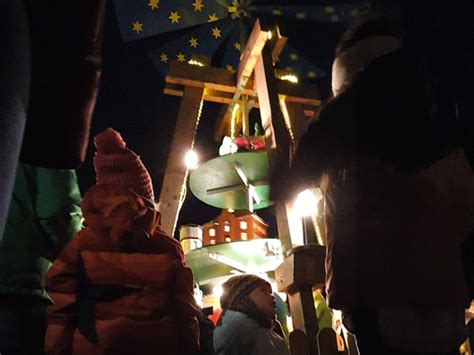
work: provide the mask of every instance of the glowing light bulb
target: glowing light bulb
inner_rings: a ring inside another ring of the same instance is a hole
[[[186,154],[184,159],[185,161],[186,167],[191,170],[195,169],[198,165],[199,161],[198,155],[193,150],[189,150]]]

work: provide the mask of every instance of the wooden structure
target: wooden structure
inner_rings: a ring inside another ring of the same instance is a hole
[[[175,62],[171,64],[164,93],[182,97],[181,103],[160,197],[163,227],[169,235],[173,235],[180,205],[182,192],[188,174],[182,158],[187,150],[193,148],[195,128],[198,124],[203,101],[212,101],[228,105],[227,112],[231,112],[236,104],[244,102],[250,111],[250,106],[259,108],[265,135],[270,174],[276,170],[288,168],[298,138],[305,132],[309,119],[313,117],[320,104],[318,88],[312,85],[296,84],[276,79],[273,65],[287,39],[279,35],[278,29],[264,28],[257,20],[242,55],[236,76],[224,69],[196,66]],[[314,246],[294,251],[276,271],[277,281],[280,290],[288,292],[295,334],[290,337],[290,347],[293,354],[325,354],[324,350],[319,352],[316,338],[318,330],[315,311],[310,289],[324,281],[324,254],[321,247]],[[292,249],[286,201],[274,201],[278,231],[284,254]]]

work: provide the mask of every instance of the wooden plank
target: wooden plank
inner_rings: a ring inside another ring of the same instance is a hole
[[[276,169],[288,169],[290,156],[291,139],[284,120],[280,107],[276,82],[271,56],[271,50],[268,46],[263,49],[262,54],[257,61],[255,69],[255,88],[259,99],[261,120],[265,135],[265,141],[269,158],[270,176],[274,175]],[[281,241],[283,250],[285,255],[287,249],[291,248],[291,237],[289,231],[287,210],[285,201],[274,201],[276,212],[277,226],[280,232],[279,237]]]
[[[159,200],[162,226],[164,230],[168,235],[173,236],[179,211],[180,199],[182,188],[186,182],[187,174],[187,170],[184,161],[184,157],[188,150],[192,149],[194,143],[195,131],[199,119],[204,88],[189,87],[185,87],[172,140],[170,152],[167,163]]]
[[[297,329],[290,333],[289,340],[290,349],[291,355],[308,355],[309,353],[309,348],[308,341],[306,335],[303,331]]]
[[[260,56],[263,49],[268,39],[268,31],[263,31],[260,25],[260,21],[257,19],[244,49],[239,65],[237,72],[237,88],[245,86],[246,81],[250,78],[253,72],[256,65],[257,61]]]
[[[318,349],[320,354],[329,355],[342,355],[345,353],[344,351],[340,352],[338,351],[337,344],[336,334],[333,329],[329,328],[323,328],[318,334]]]
[[[237,90],[235,83],[235,76],[225,69],[209,67],[201,67],[175,61],[170,64],[169,74],[164,78],[167,84],[165,94],[168,90],[173,93],[180,87],[183,91],[185,86],[202,87],[212,90],[217,93],[221,92],[226,94],[230,93],[234,94]],[[277,90],[281,95],[285,95],[288,102],[295,102],[313,106],[320,106],[321,102],[320,97],[319,90],[316,85],[301,83],[295,84],[282,80],[276,80],[277,86]],[[242,89],[242,93],[251,97],[254,93],[253,87],[255,86],[253,80],[249,79],[246,87]],[[169,90],[170,84],[174,84],[174,90]]]
[[[291,315],[294,329],[305,332],[308,345],[309,355],[319,355],[317,340],[317,336],[319,329],[316,317],[316,313],[311,288],[306,288],[293,293],[288,294],[289,309],[291,310]],[[321,353],[321,355],[325,355],[325,353]]]
[[[275,29],[276,35],[276,40],[275,40],[272,52],[272,62],[275,63],[279,60],[279,57],[288,39],[288,37],[284,36],[281,35],[280,30],[278,26],[276,26],[276,31]]]

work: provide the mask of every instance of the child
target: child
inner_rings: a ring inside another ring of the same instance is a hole
[[[220,299],[221,305],[223,311],[214,332],[214,347],[217,355],[264,355],[268,354],[275,355],[289,355],[288,349],[283,338],[272,330],[276,315],[276,305],[270,284],[256,275],[243,274],[231,278],[222,285],[223,293]]]
[[[107,129],[94,139],[97,151],[94,162],[98,182],[84,196],[82,208],[86,226],[65,248],[46,275],[46,286],[54,303],[49,312],[49,324],[46,337],[46,354],[158,354],[167,355],[187,355],[196,354],[198,350],[198,325],[196,317],[199,311],[193,296],[193,278],[191,270],[185,265],[183,253],[179,243],[161,232],[159,222],[160,213],[155,209],[153,189],[150,176],[137,155],[127,148],[119,133],[111,129]]]

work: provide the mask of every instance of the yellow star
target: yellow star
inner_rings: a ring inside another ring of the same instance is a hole
[[[272,9],[272,14],[276,16],[280,16],[282,13],[280,9],[274,9],[273,11]]]
[[[307,16],[306,15],[304,12],[300,12],[296,14],[296,18],[299,19],[303,19]]]
[[[233,67],[232,65],[227,65],[226,68],[231,74],[232,72],[232,74],[236,72],[236,71]]]
[[[309,78],[315,78],[316,76],[316,72],[314,71],[309,71],[307,74]]]
[[[132,30],[136,32],[137,34],[143,31],[142,26],[144,25],[138,21],[137,21],[133,23],[132,24]]]
[[[235,42],[234,44],[234,48],[238,51],[240,52],[241,50],[241,44],[239,42]]]
[[[326,14],[330,14],[334,13],[335,10],[333,6],[329,6],[325,7],[325,12]]]
[[[207,16],[209,17],[208,22],[214,22],[219,20],[219,19],[216,15],[215,13],[212,14]]]
[[[221,37],[221,31],[218,27],[214,27],[212,30],[212,36],[216,39],[217,39]]]
[[[149,0],[148,6],[152,9],[151,10],[159,9],[158,8],[158,6],[159,0]]]
[[[195,13],[196,11],[198,12],[202,12],[202,8],[205,6],[202,4],[202,0],[195,0],[192,4],[192,5],[194,8]]]
[[[174,11],[170,12],[170,16],[168,17],[171,21],[171,23],[179,23],[179,19],[182,17],[178,14],[178,11],[176,11],[172,12]]]
[[[195,48],[199,45],[198,42],[198,40],[196,38],[192,37],[189,39],[190,47]]]
[[[185,59],[185,55],[180,52],[181,53],[179,53],[176,55],[178,62],[183,62],[187,61]]]
[[[161,62],[167,63],[169,59],[166,53],[162,53],[161,52],[160,57]]]
[[[296,61],[298,59],[298,55],[294,53],[292,53],[290,54],[290,58],[292,61]]]

